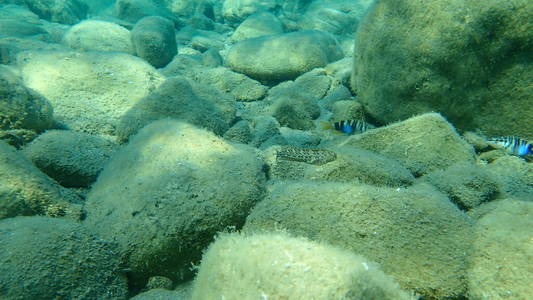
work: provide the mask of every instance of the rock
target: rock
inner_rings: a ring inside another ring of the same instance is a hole
[[[123,148],[115,155],[105,168],[89,193],[86,204],[87,216],[85,224],[101,236],[119,244],[121,250],[126,256],[132,287],[144,287],[148,278],[152,276],[165,276],[177,283],[190,273],[189,266],[200,258],[202,249],[210,243],[215,233],[231,226],[240,226],[251,208],[263,196],[265,180],[261,162],[252,148],[241,144],[231,144],[209,132],[177,120],[160,120],[152,123],[144,128]]]
[[[274,184],[268,196],[256,206],[248,217],[243,230],[246,232],[269,231],[277,228],[286,229],[289,233],[328,243],[354,252],[380,264],[383,271],[394,277],[404,289],[411,290],[430,299],[461,298],[466,292],[466,282],[464,278],[468,264],[468,253],[472,231],[471,220],[443,195],[427,185],[419,185],[407,188],[390,188],[334,182],[327,183],[312,181],[287,181]]]
[[[167,19],[172,21],[176,26],[179,22],[178,20],[168,8],[162,5],[157,4],[153,1],[149,0],[117,0],[115,6],[118,18],[119,18],[132,23],[136,23],[144,17],[151,16],[159,16]]]
[[[239,25],[231,36],[231,40],[236,42],[252,38],[271,35],[282,34],[284,30],[283,29],[283,25],[275,15],[269,12],[258,12],[248,17]]]
[[[487,170],[492,176],[498,180],[498,190],[500,194],[500,197],[505,198],[519,196],[526,196],[533,199],[533,164],[525,162],[523,159],[513,156],[508,155],[497,158],[491,163],[486,166]]]
[[[258,148],[264,149],[272,145],[276,145],[280,144],[283,145],[287,143],[280,133],[280,125],[278,121],[274,118],[269,116],[259,116],[254,118],[252,122],[252,138],[251,145]]]
[[[474,163],[474,149],[460,137],[452,126],[440,115],[436,113],[428,113],[400,122],[368,131],[362,134],[351,136],[340,144],[350,145],[378,153],[397,160],[410,170],[415,176],[419,176],[448,167],[457,163]]]
[[[0,140],[4,141],[17,149],[19,149],[26,144],[27,144],[37,137],[38,134],[34,131],[25,129],[10,129],[6,130],[0,130]]]
[[[135,53],[132,42],[130,32],[125,28],[119,25],[109,22],[93,20],[85,20],[73,26],[65,35],[62,42],[70,47],[70,48],[83,51],[112,51],[123,52],[134,55]]]
[[[442,192],[448,196],[460,209],[469,210],[485,202],[493,200],[498,194],[499,181],[484,167],[473,164],[460,163],[452,166],[444,170],[439,170],[428,174],[420,179],[429,182]]]
[[[46,132],[38,137],[24,148],[23,153],[42,171],[62,185],[66,187],[88,187],[93,183],[113,153],[118,149],[118,145],[112,141],[103,137],[96,136],[72,131],[56,130]]]
[[[41,18],[51,22],[66,24],[75,24],[87,17],[88,6],[82,0],[4,0],[3,3],[8,4],[18,4],[26,7]]]
[[[268,88],[257,81],[249,78],[242,74],[236,73],[225,67],[220,67],[216,68],[209,68],[197,74],[195,79],[202,84],[213,86],[222,92],[231,94],[238,101],[254,101],[262,99],[266,95]]]
[[[54,107],[54,118],[65,127],[73,130],[93,134],[116,135],[115,130],[120,121],[130,109],[136,105],[138,101],[155,89],[164,79],[156,70],[143,60],[125,53],[109,52],[87,52],[83,53],[68,51],[32,51],[19,54],[18,60],[25,85],[37,91],[46,97]]]
[[[46,35],[47,31],[40,26],[42,25],[38,24],[30,23],[25,21],[13,19],[0,19],[0,36],[11,37],[20,37],[33,38]]]
[[[533,223],[531,216],[533,212],[533,203],[529,201],[504,200],[497,203],[497,207],[477,221],[475,228],[475,236],[470,267],[468,272],[469,294],[470,299],[528,299],[533,293],[533,271],[531,267],[531,258],[533,254],[531,243],[533,236],[531,230]]]
[[[357,101],[351,100],[341,100],[333,103],[331,106],[332,113],[331,120],[335,122],[343,120],[356,120],[367,121],[365,115],[364,109],[361,103]]]
[[[281,233],[265,233],[256,235],[228,234],[222,235],[209,248],[203,257],[199,272],[194,284],[191,300],[240,299],[253,299],[262,294],[262,298],[285,299],[314,299],[319,300],[350,299],[416,299],[400,289],[393,279],[381,271],[378,266],[361,256],[323,244],[316,243],[303,238],[297,238]]]
[[[53,126],[53,110],[52,106],[48,100],[38,93],[25,87],[21,79],[10,69],[5,66],[0,66],[0,130],[23,129],[29,129],[40,132]]]
[[[284,34],[267,36],[249,39],[237,43],[227,51],[226,65],[236,72],[242,73],[254,79],[264,82],[279,82],[294,79],[300,75],[315,68],[324,66],[341,58],[342,54],[340,49],[334,37],[326,33],[314,30],[310,31],[293,32]]]
[[[7,299],[54,299],[60,296],[66,299],[125,299],[128,293],[127,280],[121,269],[121,259],[116,254],[115,246],[95,236],[77,222],[61,219],[34,216],[32,217],[19,217],[0,220],[0,243],[2,247],[0,254],[0,281],[2,285],[2,298]]]
[[[252,137],[251,130],[249,122],[245,120],[240,120],[242,121],[239,121],[226,131],[224,135],[224,138],[230,141],[240,143],[247,144],[251,142]]]
[[[235,117],[234,101],[230,98],[218,95],[218,99],[213,99],[203,92],[204,87],[189,81],[183,77],[170,77],[160,86],[148,96],[141,100],[124,115],[117,127],[117,135],[120,142],[126,142],[131,135],[136,133],[143,127],[153,121],[168,118],[181,119],[196,125],[196,126],[210,130],[219,135],[221,135],[229,128],[229,124]],[[208,91],[213,94],[212,90]]]
[[[25,39],[23,38],[6,37],[4,38],[0,38],[0,63],[7,65],[12,65],[16,64],[16,57],[18,53],[23,51],[30,50],[68,50],[68,48],[58,44],[49,43],[38,40]]]
[[[359,28],[355,53],[354,80],[361,100],[369,114],[383,124],[408,118],[413,115],[437,110],[462,131],[480,129],[488,136],[499,136],[514,135],[529,139],[533,138],[531,130],[533,126],[530,81],[533,76],[530,57],[533,45],[529,32],[533,32],[533,24],[528,20],[532,9],[530,0],[514,0],[503,3],[498,0],[483,1],[441,0],[424,1],[387,0],[376,3]]]
[[[277,0],[252,1],[248,0],[227,0],[223,2],[222,11],[222,16],[225,22],[231,24],[238,24],[245,20],[249,16],[258,12],[271,11],[275,9],[277,5]]]
[[[403,187],[411,184],[415,181],[413,175],[397,161],[377,154],[372,152],[349,146],[345,146],[333,148],[322,148],[316,147],[302,148],[303,150],[314,151],[317,149],[322,149],[326,151],[333,151],[336,155],[336,159],[325,164],[317,165],[296,160],[284,158],[280,158],[277,153],[280,147],[269,148],[267,152],[266,159],[270,172],[271,178],[296,179],[304,179],[324,182],[324,181],[347,182],[363,183],[376,186],[395,187]]]
[[[172,22],[162,17],[153,16],[143,18],[137,22],[132,31],[131,34],[133,45],[138,56],[144,59],[157,68],[161,68],[168,64],[177,53],[177,47],[174,26]]]
[[[38,214],[56,217],[67,216],[74,219],[78,219],[81,216],[78,204],[80,200],[74,193],[61,187],[33,165],[29,159],[4,142],[0,141],[0,176],[2,179],[0,185],[0,219],[26,215],[34,215]]]

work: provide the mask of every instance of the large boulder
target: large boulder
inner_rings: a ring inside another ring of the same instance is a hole
[[[337,42],[333,36],[324,32],[312,30],[275,35],[266,36],[244,40],[236,44],[228,51],[227,56],[226,63],[228,67],[237,72],[243,73],[248,76],[257,80],[267,82],[278,82],[293,79],[306,72],[318,67],[322,67],[342,57],[342,53]]]
[[[210,132],[176,120],[159,120],[145,127],[123,148],[116,153],[100,175],[89,194],[86,203],[87,216],[84,223],[102,237],[118,243],[121,251],[126,257],[126,264],[131,270],[131,285],[136,288],[143,287],[150,276],[165,276],[176,282],[183,279],[184,275],[190,273],[190,264],[200,259],[202,249],[210,243],[215,233],[229,226],[241,226],[250,209],[262,198],[265,180],[261,162],[253,149],[247,146],[228,143]]]
[[[175,36],[174,24],[169,20],[165,18],[157,16],[149,16],[143,18],[136,23],[131,33],[131,36],[134,48],[137,55],[147,61],[152,65],[157,68],[163,67],[169,63],[177,53],[177,46]]]
[[[531,66],[533,47],[531,14],[533,2],[526,0],[501,1],[497,0],[482,1],[442,0],[419,1],[403,0],[385,0],[377,2],[359,28],[355,52],[355,68],[352,82],[367,111],[382,124],[407,118],[415,114],[431,111],[441,112],[461,130],[481,129],[489,136],[516,135],[532,139],[533,117],[533,106],[531,102],[533,70]]]
[[[431,299],[461,298],[466,292],[466,283],[464,279],[468,265],[467,261],[471,235],[471,220],[444,196],[428,185],[418,185],[407,188],[390,188],[334,182],[327,183],[299,181],[297,182],[279,182],[272,187],[268,196],[256,206],[247,219],[244,230],[253,232],[265,230],[284,229],[295,235],[302,235],[313,240],[324,241],[336,246],[350,250],[380,264],[384,272],[395,277],[403,288],[414,291]]]
[[[23,79],[25,84],[48,98],[54,108],[54,116],[65,128],[88,133],[114,135],[118,123],[125,114],[141,99],[163,82],[164,78],[151,66],[141,59],[125,53],[111,52],[86,52],[82,53],[70,51],[30,51],[19,54],[18,61]]]
[[[44,299],[96,299],[113,300],[126,299],[128,291],[126,278],[121,267],[121,258],[116,253],[116,246],[102,240],[91,233],[77,222],[60,219],[33,216],[35,217],[20,217],[0,220],[0,244],[2,248],[0,252],[0,287],[2,291],[2,299],[19,300]]]
[[[247,236],[243,234],[227,234],[220,237],[209,248],[202,260],[197,278],[194,283],[191,300],[244,299],[303,299],[326,300],[355,299],[404,300],[415,299],[411,294],[401,290],[392,278],[382,272],[378,266],[364,258],[347,251],[335,248],[329,245],[316,243],[303,238],[296,238],[283,233],[268,233]]]
[[[129,30],[121,26],[114,23],[96,20],[86,20],[79,23],[70,28],[63,37],[63,43],[74,49],[84,51],[113,51],[129,53],[133,55],[134,51]]]

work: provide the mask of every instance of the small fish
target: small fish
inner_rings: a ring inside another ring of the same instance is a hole
[[[356,133],[362,133],[370,129],[374,129],[376,127],[364,121],[358,120],[343,120],[333,123],[321,122],[323,130],[333,130],[350,135]]]
[[[491,138],[487,141],[493,146],[497,148],[502,148],[511,154],[520,156],[524,156],[533,154],[533,145],[527,141],[521,138],[514,136],[508,136],[504,137]]]

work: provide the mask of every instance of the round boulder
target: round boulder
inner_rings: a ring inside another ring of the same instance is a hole
[[[276,35],[272,35],[249,39],[240,42],[234,45],[228,52],[226,60],[227,66],[233,70],[244,74],[259,81],[268,82],[277,82],[294,79],[304,73],[318,67],[323,67],[329,63],[337,60],[342,57],[342,53],[337,42],[333,36],[324,32],[314,30],[310,30]]]
[[[2,292],[2,299],[18,300],[45,299],[99,299],[112,300],[125,299],[128,293],[126,279],[120,268],[121,260],[112,244],[106,242],[93,235],[78,223],[69,220],[34,216],[35,217],[19,217],[0,220],[0,244],[3,248],[0,252],[0,285]]]
[[[131,32],[133,44],[137,55],[145,60],[155,67],[159,68],[163,67],[169,63],[177,53],[177,45],[175,35],[174,25],[172,22],[165,18],[157,16],[149,16],[138,21]]]
[[[481,129],[488,136],[515,135],[532,139],[533,117],[533,106],[531,102],[531,88],[533,75],[532,60],[533,47],[531,14],[533,3],[528,0],[503,1],[498,0],[478,1],[446,0],[415,1],[403,0],[383,0],[376,3],[359,28],[355,52],[355,66],[352,83],[368,113],[383,124],[407,118],[415,114],[432,111],[440,112],[461,130]]]
[[[86,20],[75,25],[68,30],[64,36],[63,43],[74,49],[85,51],[110,51],[125,52],[133,55],[134,53],[130,32],[125,28],[119,25],[109,22],[94,20]]]
[[[241,226],[251,207],[263,197],[265,176],[262,170],[262,163],[253,149],[245,145],[229,143],[210,132],[199,129],[190,124],[174,120],[159,120],[145,127],[123,148],[115,154],[91,189],[86,203],[87,217],[84,223],[102,237],[118,243],[131,271],[131,286],[144,287],[148,278],[152,276],[165,276],[178,283],[187,274],[192,263],[200,259],[202,249],[211,242],[215,233],[231,226]]]

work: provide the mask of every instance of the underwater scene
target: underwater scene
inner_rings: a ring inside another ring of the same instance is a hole
[[[533,300],[533,0],[0,0],[0,300],[418,300]]]

